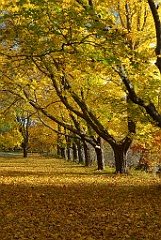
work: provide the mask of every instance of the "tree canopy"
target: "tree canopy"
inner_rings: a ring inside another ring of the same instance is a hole
[[[21,1],[2,1],[1,18],[0,54],[1,58],[1,89],[12,95],[15,102],[22,101],[33,106],[36,110],[50,119],[78,135],[90,139],[97,135],[101,137],[111,145],[115,153],[122,149],[118,159],[124,158],[136,132],[136,123],[139,129],[143,129],[144,122],[149,121],[154,125],[153,119],[160,125],[160,93],[159,52],[160,44],[159,25],[159,9],[154,1],[135,0],[127,1],[85,1],[81,0],[49,1]],[[153,62],[157,54],[157,60],[156,67]],[[155,37],[158,41],[155,52]],[[89,125],[93,132],[87,132]],[[76,124],[76,119],[79,123],[79,128]],[[149,120],[148,114],[152,117]]]

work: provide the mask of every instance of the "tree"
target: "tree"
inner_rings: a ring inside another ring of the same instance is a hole
[[[155,167],[159,166],[159,165],[161,161],[160,152],[161,154],[160,143],[160,136],[161,138],[160,128],[158,131],[158,128],[156,129],[155,130],[153,126],[153,133],[151,129],[150,129],[146,131],[146,132],[143,138],[137,140],[139,140],[140,141],[135,141],[135,144],[132,146],[133,154],[138,153],[140,154],[140,158],[138,168],[143,169],[147,171],[155,169]],[[151,124],[147,124],[146,126],[147,130],[150,126],[152,128]],[[149,140],[150,137],[150,142]]]
[[[0,149],[2,150],[6,150],[6,151],[10,150],[14,150],[16,148],[20,148],[21,143],[22,139],[22,137],[19,131],[19,124],[15,121],[15,117],[13,109],[11,110],[10,108],[10,112],[4,112],[1,104],[0,122]]]
[[[51,127],[51,123],[47,124],[41,117],[40,119],[43,124],[58,134],[58,138],[57,143],[59,144],[58,146],[59,152],[58,150],[58,155],[60,155],[64,158],[70,160],[69,155],[68,158],[69,153],[69,149],[71,149],[71,145],[72,143],[73,153],[73,160],[76,161],[79,157],[79,163],[82,163],[83,161],[82,149],[84,150],[85,160],[85,166],[91,166],[93,161],[92,150],[92,148],[94,148],[97,156],[98,170],[103,170],[104,168],[104,158],[102,153],[103,149],[102,143],[100,139],[95,137],[90,130],[89,125],[86,130],[86,125],[84,124],[82,125],[70,112],[70,120],[71,124],[67,123],[67,114],[60,120],[52,115],[48,115],[50,114],[44,110],[40,109],[43,114],[53,121],[58,123],[58,130],[54,129],[56,128]],[[63,132],[62,130],[62,126],[64,130]],[[98,154],[98,152],[100,153],[102,154]],[[34,107],[37,108],[37,106]]]
[[[35,117],[34,122],[35,123],[31,125],[29,131],[29,145],[28,143],[29,151],[32,152],[37,152],[41,153],[52,154],[56,152],[57,142],[56,136],[57,137],[56,133],[51,130],[45,126],[40,122],[38,117]]]
[[[29,129],[33,123],[32,119],[31,118],[32,114],[29,114],[27,111],[26,114],[21,115],[17,115],[16,118],[17,122],[21,123],[20,124],[20,126],[19,131],[21,132],[23,139],[23,140],[21,145],[23,150],[23,156],[26,157],[27,157],[28,150],[29,136]]]
[[[42,94],[37,94],[38,90],[37,87],[44,89],[46,86],[55,97],[55,93],[68,110],[91,126],[95,133],[96,133],[111,145],[114,151],[116,163],[116,172],[122,172],[126,171],[126,153],[132,142],[133,136],[135,133],[135,124],[136,118],[133,119],[130,114],[129,108],[134,108],[130,102],[133,98],[129,90],[129,99],[127,102],[128,95],[126,90],[123,85],[127,82],[127,77],[123,67],[126,65],[129,71],[135,78],[140,77],[143,71],[148,72],[145,68],[145,62],[146,54],[142,54],[146,48],[147,42],[141,50],[140,47],[141,43],[138,40],[142,33],[146,33],[147,20],[147,10],[146,3],[138,1],[133,7],[134,0],[129,3],[117,1],[118,10],[115,10],[114,5],[100,1],[96,6],[91,1],[87,4],[82,1],[76,1],[57,3],[53,4],[50,2],[46,5],[45,1],[38,2],[34,1],[28,5],[24,5],[22,0],[13,5],[16,9],[16,14],[9,8],[10,14],[4,14],[4,21],[9,21],[11,18],[13,23],[11,30],[7,35],[8,40],[5,54],[3,53],[6,63],[11,62],[11,69],[19,67],[19,75],[14,71],[14,81],[19,87],[21,94],[25,94],[31,105],[38,109],[49,118],[54,120],[53,115],[43,107],[46,100],[46,96],[42,101]],[[13,46],[15,40],[18,47],[14,47],[10,53],[8,51],[9,47]],[[139,18],[141,9],[145,12],[143,20]],[[121,121],[125,130],[120,133],[121,125]],[[147,34],[142,40],[149,42]],[[93,109],[93,101],[97,101],[97,106]],[[131,25],[133,15],[134,17],[135,26]],[[117,139],[113,136],[112,131],[117,133]],[[125,16],[121,15],[125,7],[126,11]],[[110,115],[115,109],[115,117]],[[119,97],[114,96],[116,92],[119,92]],[[108,127],[113,127],[111,132]],[[97,95],[102,101],[98,101]],[[121,83],[118,73],[122,79]],[[26,75],[26,65],[28,70]],[[106,93],[108,97],[103,97]],[[107,108],[109,108],[109,112],[107,114]],[[140,7],[144,4],[144,8]]]
[[[125,85],[130,97],[131,101],[136,104],[144,108],[147,114],[149,114],[154,121],[154,124],[157,124],[160,128],[161,126],[161,116],[159,113],[159,112],[155,106],[155,103],[151,100],[147,103],[145,99],[139,96],[136,91],[126,71],[125,72],[125,67],[121,64],[119,68],[120,69],[115,69],[118,73],[122,79]],[[160,72],[161,72],[161,55],[160,57],[161,49],[161,26],[159,14],[160,10],[158,7],[159,7],[159,3],[158,1],[156,2],[152,0],[148,0],[148,1],[151,11],[154,21],[155,26],[156,38],[156,46],[155,51],[156,57],[157,59],[155,64]]]
[[[69,43],[64,43],[65,38],[64,34],[60,28],[56,23],[58,30],[54,36],[54,45],[49,44],[45,50],[45,55],[40,52],[37,56],[29,51],[25,46],[24,35],[19,35],[19,43],[24,42],[24,45],[19,44],[19,48],[16,52],[16,55],[19,56],[18,62],[22,61],[23,62],[27,60],[26,58],[30,59],[41,73],[51,80],[55,90],[59,98],[63,103],[67,109],[83,119],[90,125],[99,136],[103,138],[111,144],[115,154],[116,158],[116,164],[117,172],[122,172],[123,164],[126,153],[132,141],[128,135],[122,140],[117,142],[113,137],[104,127],[101,123],[88,107],[85,100],[81,97],[84,93],[81,89],[81,96],[78,90],[76,93],[75,89],[78,88],[78,81],[79,81],[77,72],[69,75],[70,69],[73,64],[77,64],[79,60],[82,66],[79,67],[82,68],[84,59],[83,60],[82,55],[80,60],[77,51],[73,56],[73,60],[67,66],[67,63],[72,55],[71,54],[72,49],[75,43],[72,42],[77,35],[75,31],[79,29],[80,34],[82,30],[81,27],[86,25],[83,21],[80,25],[72,26],[73,37],[69,40]],[[89,33],[84,32],[83,35],[85,36],[79,36],[78,42],[86,43],[86,38],[90,43],[90,32],[88,29]],[[49,45],[54,46],[55,49],[61,47],[62,51],[62,54],[60,58],[55,55],[54,49],[50,52],[48,50]],[[39,36],[40,32],[36,32],[38,30],[36,25],[35,27],[35,33],[38,34],[34,40],[38,40],[37,43],[41,48],[42,40],[43,42],[45,37]],[[57,20],[63,21],[62,18],[66,17],[66,21],[68,20],[72,21],[73,16],[72,18],[69,14],[69,17],[65,15],[61,16],[57,10]],[[91,53],[92,60],[93,62],[93,50],[90,46],[86,48],[87,54],[86,59]],[[88,61],[89,63],[86,69],[87,73],[84,74],[84,78],[85,77],[89,76],[90,71],[89,64],[91,64],[91,60],[86,60],[86,64]],[[27,84],[24,90],[24,78],[23,80],[23,89],[28,99],[32,99],[31,95],[28,94],[29,89],[26,90]],[[56,43],[55,37],[59,37],[61,36],[63,41],[59,47]],[[75,86],[71,89],[71,81],[70,77],[77,79]],[[133,120],[129,120],[128,128],[130,132],[135,132],[134,126],[130,129],[132,121]],[[48,12],[50,25],[53,21],[49,18],[53,17],[53,12]],[[73,10],[70,5],[66,6],[66,10],[72,11],[73,15]],[[99,64],[97,62],[92,64],[93,68],[98,68]],[[33,100],[30,100],[30,103],[35,107],[40,109],[40,107],[37,107]],[[92,34],[91,40],[95,41],[96,34]],[[51,43],[52,36],[50,31],[48,35]],[[56,71],[56,78],[53,72],[53,66]],[[78,20],[75,15],[74,19],[77,24]],[[29,15],[28,8],[25,13]],[[21,14],[22,17],[24,17],[20,11],[19,19]],[[22,22],[20,24],[17,28],[18,31]],[[70,28],[67,26],[65,26],[63,31],[65,31],[66,27]],[[37,21],[39,19],[39,15],[37,15]],[[32,69],[32,65],[30,63],[30,69]],[[20,54],[23,50],[24,55]],[[72,105],[68,102],[73,101]],[[81,13],[83,15],[84,13],[84,9]],[[82,49],[78,49],[80,53],[80,50],[82,53]],[[35,4],[35,12],[37,6]],[[43,109],[40,110],[45,113]],[[34,16],[37,14],[34,12]],[[91,78],[94,77],[94,73]],[[45,12],[47,10],[44,8]],[[31,83],[29,85],[31,88]],[[50,116],[48,113],[46,115]],[[78,70],[81,72],[81,69]]]

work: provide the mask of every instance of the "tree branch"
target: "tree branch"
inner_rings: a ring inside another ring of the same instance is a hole
[[[122,64],[121,64],[119,68],[113,67],[114,71],[118,73],[122,80],[129,94],[129,97],[132,102],[138,105],[143,107],[146,111],[152,118],[153,120],[157,122],[158,126],[161,127],[161,116],[156,109],[153,103],[151,103],[145,104],[144,100],[137,96],[137,95],[134,88],[127,75]]]
[[[156,4],[153,0],[148,0],[149,5],[152,13],[155,25],[156,33],[156,38],[157,42],[156,47],[156,54],[157,58],[156,65],[158,68],[161,74],[161,24],[159,15],[158,10]]]
[[[75,138],[80,140],[82,139],[78,136],[65,133],[64,133],[60,131],[55,129],[49,125],[45,122],[43,120],[40,116],[39,114],[38,117],[41,123],[45,126],[50,129],[54,132],[58,134],[72,138]]]

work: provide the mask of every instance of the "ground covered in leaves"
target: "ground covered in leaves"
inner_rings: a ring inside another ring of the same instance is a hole
[[[0,239],[5,240],[32,240],[36,239],[39,240],[48,239],[53,240],[57,239],[72,240],[93,240],[97,239],[104,240],[126,239],[135,240],[147,239],[152,240],[157,240],[161,239],[161,187],[160,180],[144,173],[139,175],[134,173],[130,176],[114,176],[110,170],[98,171],[94,168],[88,168],[74,164],[65,162],[61,159],[57,159],[38,157],[31,157],[28,159],[23,159],[19,157],[4,158],[0,157]]]

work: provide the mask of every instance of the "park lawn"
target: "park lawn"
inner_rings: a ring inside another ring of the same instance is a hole
[[[145,173],[134,173],[129,176],[115,176],[110,169],[102,171],[97,171],[95,167],[89,168],[72,163],[68,163],[61,159],[45,158],[36,156],[25,159],[20,157],[0,158],[0,239],[5,240],[36,240],[48,239],[53,240],[57,239],[72,240],[82,239],[87,240],[110,240],[121,239],[140,240],[142,239],[157,240],[161,239],[161,185],[159,179]]]

